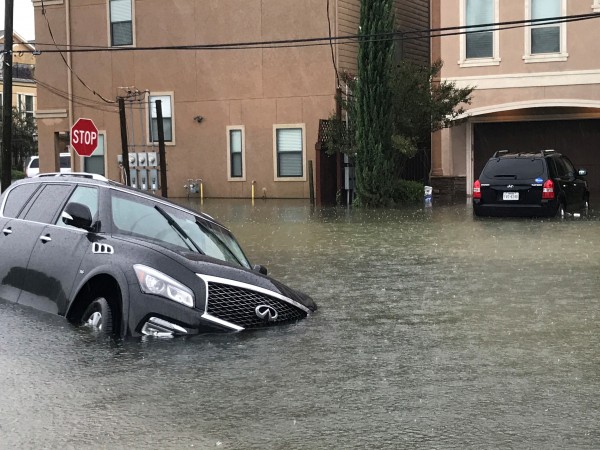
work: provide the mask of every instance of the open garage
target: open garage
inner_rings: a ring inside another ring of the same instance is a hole
[[[486,162],[496,151],[504,149],[511,151],[531,152],[546,149],[552,149],[563,154],[567,155],[577,169],[583,168],[589,172],[587,177],[589,188],[592,193],[591,204],[599,204],[593,198],[600,199],[600,119],[579,119],[575,120],[546,120],[511,122],[486,122],[473,124],[474,164],[474,177],[478,176]]]

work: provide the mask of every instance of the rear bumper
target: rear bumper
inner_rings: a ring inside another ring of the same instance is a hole
[[[485,204],[477,199],[473,199],[473,209],[476,216],[509,217],[554,217],[558,209],[558,202],[555,200],[544,200],[539,204],[517,204],[503,203]]]

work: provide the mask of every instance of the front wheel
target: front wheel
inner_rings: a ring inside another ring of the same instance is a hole
[[[113,335],[114,331],[114,327],[113,314],[110,305],[106,299],[101,296],[90,303],[83,314],[81,320],[82,325],[90,327],[97,332],[104,335]]]

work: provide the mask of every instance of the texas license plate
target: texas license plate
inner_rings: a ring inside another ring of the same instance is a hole
[[[504,192],[503,195],[503,200],[508,201],[518,201],[519,199],[519,193],[517,192]]]

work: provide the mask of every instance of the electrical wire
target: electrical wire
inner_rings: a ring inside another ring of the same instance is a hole
[[[44,0],[41,0],[41,11],[44,18],[46,22],[49,32],[51,38],[54,44],[64,63],[71,73],[80,81],[83,86],[95,95],[102,99],[106,103],[117,103],[114,101],[108,100],[87,85],[81,78],[72,68],[68,63],[62,52],[57,44],[52,31],[49,21],[47,17],[45,8],[44,4]]]
[[[326,9],[328,25],[328,31],[329,43],[331,50],[331,55],[333,67],[336,77],[336,88],[340,88],[340,79],[337,67],[334,48],[332,37],[332,30],[330,14],[330,0],[327,0],[327,9]],[[337,15],[336,18],[337,20]]]
[[[208,50],[235,50],[309,47],[310,46],[335,45],[363,42],[374,42],[386,40],[406,40],[441,37],[476,33],[484,31],[499,31],[517,28],[524,28],[538,24],[543,25],[548,25],[575,22],[600,18],[600,13],[583,14],[539,19],[532,19],[489,23],[476,25],[460,26],[418,30],[405,32],[395,32],[365,35],[361,34],[342,36],[334,36],[280,40],[211,44],[200,44],[169,46],[129,47],[81,46],[72,45],[68,46],[64,45],[60,47],[55,43],[56,49],[40,50],[39,46],[50,46],[54,44],[35,43],[36,51],[26,51],[38,54],[45,53],[80,53],[103,52],[130,52],[168,50],[189,50],[193,51]]]

